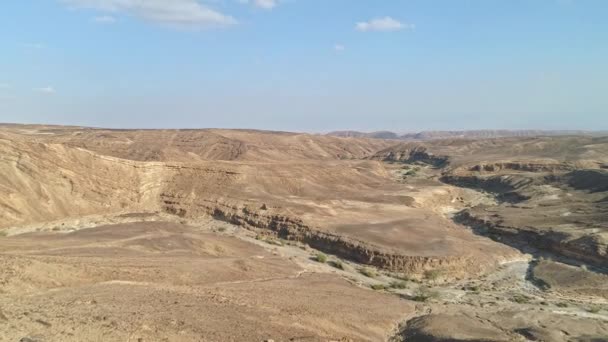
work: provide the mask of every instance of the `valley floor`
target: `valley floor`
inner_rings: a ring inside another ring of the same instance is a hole
[[[434,280],[432,274],[420,280],[358,264],[329,255],[323,261],[320,252],[298,242],[278,239],[216,220],[183,221],[176,217],[152,214],[138,214],[112,218],[115,224],[75,227],[64,223],[45,231],[0,238],[0,341],[174,341],[383,341],[442,341],[451,338],[458,341],[484,340],[491,341],[602,341],[608,334],[608,302],[600,297],[571,295],[541,289],[530,277],[532,256],[503,264],[497,271],[476,279],[445,283]]]

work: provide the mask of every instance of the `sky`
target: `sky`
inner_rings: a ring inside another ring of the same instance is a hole
[[[2,0],[0,7],[0,122],[62,124],[117,128],[245,128],[315,132],[352,129],[365,131],[388,130],[400,132],[427,130],[490,129],[608,129],[608,1],[604,0]]]

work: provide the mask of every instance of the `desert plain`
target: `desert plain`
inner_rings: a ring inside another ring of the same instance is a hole
[[[0,124],[0,341],[567,341],[608,342],[608,136],[579,133],[546,134],[542,132],[493,136],[491,132],[468,137],[433,135],[402,140],[353,134],[320,134],[218,129],[184,130],[124,130],[80,127]]]

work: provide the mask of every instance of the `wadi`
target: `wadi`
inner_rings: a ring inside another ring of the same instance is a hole
[[[214,129],[148,130],[5,124],[0,126],[0,341],[64,341],[608,341],[608,136],[581,132],[479,133],[460,135],[439,133],[395,139],[394,135],[342,133],[326,135],[267,131]]]

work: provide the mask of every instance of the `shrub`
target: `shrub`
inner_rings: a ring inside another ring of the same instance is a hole
[[[360,273],[367,277],[372,278],[376,277],[376,274],[374,270],[367,268],[360,268],[359,270],[359,274]]]
[[[473,293],[480,293],[480,287],[476,285],[472,285],[465,289]]]
[[[270,238],[268,238],[263,241],[271,245],[279,246],[283,246],[284,245],[282,241],[276,239]]]
[[[421,302],[425,302],[429,300],[430,299],[438,298],[439,296],[440,295],[436,292],[425,288],[420,288],[415,291],[413,296],[412,299],[413,300]]]
[[[598,306],[593,306],[586,309],[586,311],[590,313],[597,313],[602,309]]]
[[[527,296],[522,294],[515,294],[510,300],[519,304],[522,304],[527,303],[530,301],[530,297]]]
[[[568,304],[564,302],[559,302],[561,303],[557,303],[556,306],[562,308],[567,308],[569,305]]]
[[[329,264],[332,264],[330,265],[338,269],[343,270],[344,270],[344,266],[342,262],[339,260],[335,261],[333,261]]]
[[[424,275],[426,279],[431,280],[436,280],[440,277],[442,273],[441,270],[437,269],[432,269],[434,270],[429,270],[425,271]]]
[[[401,274],[392,274],[391,276],[394,278],[404,281],[415,281],[409,277],[405,274],[403,273],[399,273]]]
[[[322,253],[318,253],[317,255],[316,253],[315,260],[318,262],[322,263],[326,263],[327,259],[327,257],[326,255]]]
[[[220,232],[225,232],[226,230],[226,228],[224,227],[219,227],[217,230]]]
[[[6,237],[8,234],[6,231],[0,231],[0,237]]]
[[[375,284],[371,285],[371,288],[375,290],[385,290],[386,288],[387,287],[383,284]]]
[[[406,289],[407,287],[407,283],[403,281],[393,281],[389,284],[390,288],[399,289]]]

